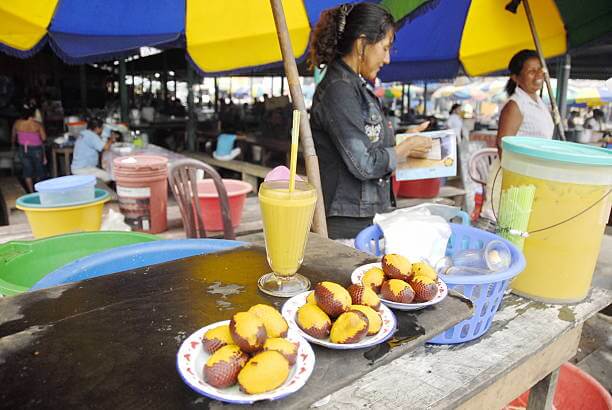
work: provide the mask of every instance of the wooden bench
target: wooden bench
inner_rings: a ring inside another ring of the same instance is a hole
[[[234,160],[218,160],[207,154],[191,152],[185,152],[184,154],[190,157],[216,167],[230,170],[241,173],[243,181],[247,182],[252,185],[254,192],[257,192],[258,188],[258,178],[264,178],[271,169],[267,167],[242,161]]]

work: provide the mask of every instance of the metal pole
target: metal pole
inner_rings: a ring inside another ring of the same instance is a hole
[[[187,98],[188,118],[186,130],[187,138],[187,143],[189,151],[196,152],[196,123],[194,101],[194,94],[193,90],[194,84],[194,78],[196,75],[193,68],[190,63],[187,63],[187,81],[188,93]]]
[[[424,115],[427,116],[427,82],[424,82],[423,102],[424,106]]]
[[[305,106],[304,99],[300,85],[299,76],[281,0],[270,0],[283,59],[285,72],[294,108],[300,110],[301,114],[300,119],[300,140],[305,160],[306,169],[308,180],[315,188],[317,192],[317,201],[314,214],[312,230],[322,236],[327,237],[327,230],[325,212],[320,177],[319,164],[315,149],[308,117]]]
[[[558,102],[560,111],[560,115],[562,119],[567,118],[567,94],[568,90],[570,73],[571,69],[571,58],[570,54],[566,54],[563,61],[560,65],[562,65],[562,69],[558,77],[558,83],[562,78],[562,87],[557,86],[557,92],[559,96]]]
[[[215,113],[218,113],[219,109],[219,94],[218,81],[217,77],[214,77],[214,100],[215,98],[214,105],[214,109]]]
[[[400,118],[401,120],[401,116],[404,114],[405,102],[404,104],[405,94],[405,86],[402,82],[401,88],[402,92],[401,91],[401,95],[400,114]]]
[[[129,123],[128,110],[128,97],[126,81],[126,64],[124,58],[119,61],[119,83],[120,103],[120,107],[121,121],[125,123]]]
[[[84,64],[79,66],[80,82],[80,93],[82,109],[82,112],[85,116],[87,113],[87,89],[86,68],[86,64],[85,66]]]
[[[557,127],[561,140],[565,141],[566,140],[563,126],[561,120],[560,114],[552,91],[552,87],[550,81],[550,76],[548,71],[540,41],[537,32],[534,20],[528,0],[523,0],[523,2],[533,39],[544,73],[545,81],[551,104],[553,119]]]

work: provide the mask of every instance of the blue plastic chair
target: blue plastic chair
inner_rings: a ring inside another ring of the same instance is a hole
[[[360,232],[358,234],[355,239],[355,248],[359,250],[373,254],[377,256],[382,256],[379,240],[383,238],[384,234],[379,225],[375,224],[365,228]],[[456,217],[460,217],[463,225],[470,226],[470,219],[467,213],[463,211],[459,211]]]
[[[161,240],[153,242],[134,244],[111,249],[84,257],[74,261],[48,274],[32,286],[30,291],[38,290],[82,280],[171,261],[192,256],[212,253],[241,246],[247,243],[239,241],[215,239],[186,239],[184,240]]]

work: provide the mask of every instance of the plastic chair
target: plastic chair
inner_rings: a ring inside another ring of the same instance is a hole
[[[492,163],[498,158],[498,150],[495,148],[485,148],[478,151],[470,158],[468,165],[468,170],[470,178],[474,181],[483,185],[483,189],[486,186],[488,174]]]
[[[361,251],[373,254],[377,256],[382,256],[380,241],[384,235],[379,225],[375,224],[367,227],[360,231],[355,238],[355,248]],[[463,225],[470,226],[470,219],[467,213],[463,211],[459,211],[456,217],[460,217]]]
[[[224,235],[224,239],[235,239],[235,235],[231,220],[228,196],[224,185],[220,176],[214,168],[200,161],[189,159],[186,159],[175,162],[170,166],[169,177],[169,181],[171,188],[179,207],[186,235],[189,238],[205,238],[206,234],[202,214],[197,188],[197,170],[202,170],[205,176],[210,176],[213,180],[219,196],[221,207]]]

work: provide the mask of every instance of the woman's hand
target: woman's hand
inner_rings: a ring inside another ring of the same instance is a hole
[[[400,161],[408,157],[419,158],[424,158],[431,149],[432,145],[432,141],[431,138],[417,135],[417,136],[408,137],[407,139],[395,147],[396,153]]]

